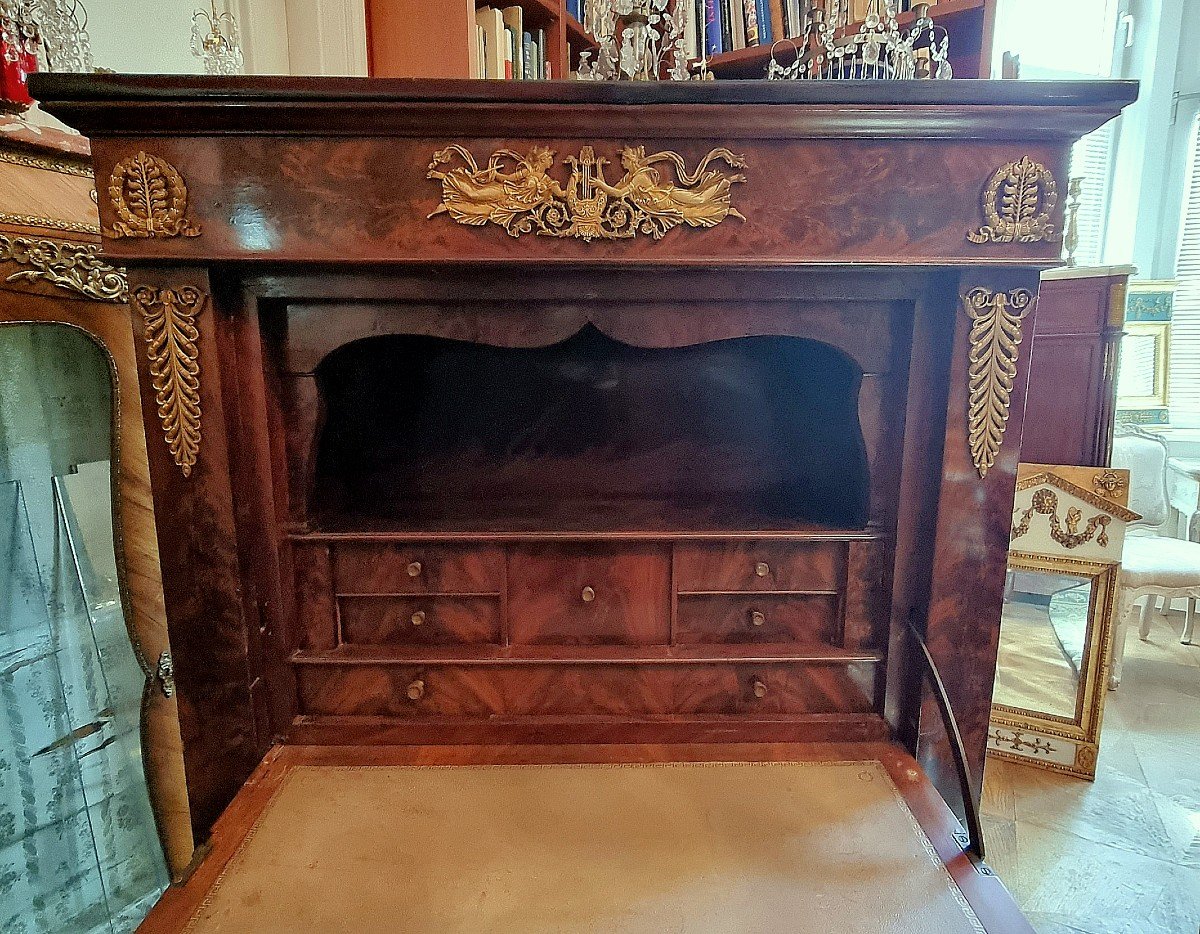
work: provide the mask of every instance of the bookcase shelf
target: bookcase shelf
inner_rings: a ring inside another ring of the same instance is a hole
[[[941,0],[932,5],[930,11],[936,23],[946,28],[950,36],[949,53],[954,75],[959,78],[990,78],[992,42],[997,0]],[[753,46],[712,56],[708,61],[709,70],[718,78],[764,78],[771,53],[771,46]],[[779,40],[775,47],[781,63],[790,62],[789,39]],[[915,19],[913,12],[903,12],[896,17],[902,27],[911,26]]]
[[[503,8],[520,6],[526,25],[546,33],[546,57],[555,78],[566,77],[582,49],[597,48],[597,43],[566,10],[565,0],[366,0],[369,74],[374,77],[414,77],[471,78],[475,45],[476,9],[484,7]]]
[[[565,78],[578,63],[580,51],[598,49],[597,41],[566,9],[565,0],[366,0],[370,75],[377,77],[418,77],[471,78],[476,8],[520,6],[530,24],[546,31],[547,56],[555,78]],[[930,8],[936,22],[950,32],[950,60],[956,78],[990,78],[992,45],[997,0],[940,0]],[[717,79],[764,78],[771,51],[770,46],[757,46],[719,54],[709,59],[709,69]],[[914,15],[909,11],[898,16],[901,26],[912,24]],[[790,51],[785,40],[776,49],[785,62]]]

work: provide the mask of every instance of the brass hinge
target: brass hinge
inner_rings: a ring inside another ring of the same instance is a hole
[[[175,691],[175,684],[172,655],[165,650],[159,655],[155,676],[165,697],[171,698]]]

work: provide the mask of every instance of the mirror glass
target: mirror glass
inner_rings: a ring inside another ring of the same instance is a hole
[[[54,323],[0,326],[0,931],[30,934],[121,934],[133,931],[169,880],[142,765],[141,702],[145,679],[124,623],[114,542],[111,450],[113,397],[109,367],[99,347],[80,330]]]
[[[1158,347],[1158,335],[1143,333],[1128,333],[1122,338],[1118,380],[1118,394],[1122,397],[1151,397],[1155,395],[1161,378],[1157,372],[1160,358]]]
[[[1090,636],[1089,624],[1093,582],[1091,578],[1053,572],[1009,568],[1000,636],[998,667],[993,697],[993,703],[1075,722],[1078,718],[1081,677]]]

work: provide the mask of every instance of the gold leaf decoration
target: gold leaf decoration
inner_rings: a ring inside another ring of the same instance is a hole
[[[981,227],[966,234],[971,243],[1009,243],[1058,242],[1063,238],[1049,219],[1058,200],[1057,185],[1051,172],[1042,164],[1025,155],[1020,160],[1006,163],[994,172],[984,190],[981,203],[985,221]]]
[[[164,159],[140,151],[116,164],[110,178],[108,188],[109,199],[116,219],[104,232],[114,238],[196,237],[201,230],[187,219],[188,192],[184,180],[176,169]]]
[[[188,286],[177,289],[140,286],[132,293],[134,303],[141,313],[144,321],[144,335],[148,350],[149,367],[158,414],[169,450],[185,477],[189,476],[197,460],[201,440],[198,348],[199,332],[196,321],[206,296],[196,288]]]
[[[99,255],[99,247],[95,244],[81,244],[67,241],[0,235],[0,262],[12,262],[21,268],[5,277],[7,282],[43,280],[61,289],[75,292],[91,299],[102,301],[124,302],[127,294],[127,283],[124,270],[106,263]]]
[[[562,161],[570,170],[564,184],[550,174],[557,153],[537,145],[523,155],[508,149],[496,150],[482,169],[469,151],[458,145],[450,145],[434,153],[427,177],[441,183],[441,203],[428,217],[446,213],[459,224],[474,226],[499,225],[514,239],[524,234],[585,240],[615,240],[647,235],[656,240],[680,224],[695,228],[712,228],[729,216],[745,219],[731,204],[731,186],[746,179],[741,173],[728,171],[745,167],[744,157],[720,147],[709,152],[692,172],[678,153],[664,151],[648,155],[642,145],[620,149],[622,177],[611,185],[605,176],[609,160],[596,154],[592,146],[583,146],[578,156],[569,156]],[[462,164],[445,169],[455,160]]]
[[[965,310],[972,321],[969,337],[969,397],[968,420],[969,444],[973,462],[982,479],[996,460],[1007,424],[1022,334],[1021,322],[1035,304],[1033,294],[1027,289],[998,292],[978,286],[962,297]]]

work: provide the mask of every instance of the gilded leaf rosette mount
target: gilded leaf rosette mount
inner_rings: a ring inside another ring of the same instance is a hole
[[[157,410],[169,451],[185,477],[189,476],[197,461],[201,439],[200,370],[198,349],[199,331],[196,320],[207,296],[195,287],[167,288],[140,286],[132,292],[133,303],[142,315],[149,362],[149,368]]]
[[[1018,160],[1006,163],[994,172],[984,190],[981,201],[985,223],[976,230],[967,233],[968,240],[974,244],[1058,242],[1063,238],[1050,220],[1058,199],[1057,185],[1052,174],[1046,166],[1025,155]]]
[[[611,184],[606,175],[610,160],[596,154],[592,146],[583,146],[578,155],[564,158],[565,182],[555,176],[556,151],[536,145],[523,154],[507,149],[496,150],[482,168],[464,147],[452,144],[434,153],[427,177],[441,183],[441,203],[429,216],[447,213],[455,222],[470,226],[500,225],[514,239],[524,234],[589,241],[626,239],[646,234],[656,240],[677,226],[711,229],[729,217],[745,219],[731,204],[732,186],[743,181],[744,158],[724,148],[712,149],[690,172],[683,157],[670,151],[647,154],[643,146],[627,146],[620,149],[621,178]]]
[[[1000,293],[984,287],[975,287],[962,297],[963,305],[972,322],[969,334],[969,369],[968,439],[972,460],[981,478],[985,478],[997,458],[1008,421],[1022,335],[1022,321],[1034,305],[1034,295],[1025,288]]]
[[[188,189],[180,173],[165,159],[140,151],[117,163],[109,179],[108,193],[115,220],[104,232],[112,238],[196,237],[202,231],[187,218]]]

